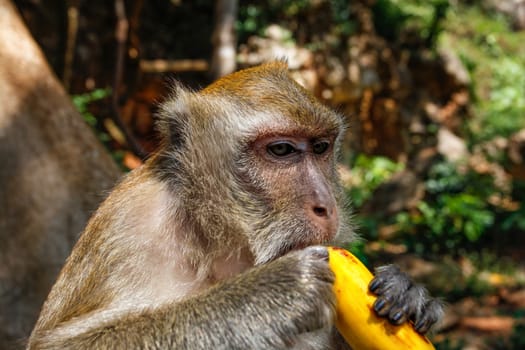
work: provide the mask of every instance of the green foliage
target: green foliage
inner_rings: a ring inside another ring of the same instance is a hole
[[[386,0],[378,0],[373,7],[374,20],[375,28],[379,34],[390,40],[395,40],[404,24],[410,15],[404,12],[396,1]]]
[[[389,178],[395,173],[403,169],[403,164],[394,162],[387,158],[378,156],[370,157],[362,154],[357,156],[352,167],[352,185],[348,192],[354,206],[358,208],[367,200],[378,186]]]
[[[351,202],[353,207],[358,211],[361,206],[370,198],[376,188],[387,180],[395,173],[404,169],[404,164],[394,162],[386,157],[376,156],[367,156],[361,153],[353,161],[351,165],[351,184],[347,190],[347,195]],[[377,239],[378,228],[381,221],[376,218],[371,216],[360,215],[353,218],[361,236],[369,240]],[[348,248],[366,264],[366,259],[363,251],[364,247],[364,242],[357,242],[356,245]]]
[[[87,124],[94,128],[97,124],[97,120],[94,115],[90,112],[88,108],[89,104],[95,101],[103,99],[109,96],[111,90],[105,89],[97,89],[90,92],[78,95],[72,95],[72,101],[74,105],[83,117]]]
[[[108,146],[108,144],[112,139],[110,135],[106,132],[100,122],[89,110],[89,105],[94,102],[107,98],[111,93],[111,89],[97,89],[90,92],[78,95],[74,95],[71,97],[73,103],[82,116],[86,123],[92,127],[97,137],[106,147],[110,151],[113,158],[121,167],[123,170],[127,170],[122,164],[123,162],[124,152],[120,150],[113,150],[113,148]]]
[[[464,254],[466,251],[478,249],[488,243],[493,243],[493,249],[501,243],[511,240],[514,235],[525,231],[525,208],[521,203],[516,210],[498,206],[490,203],[488,199],[495,195],[503,195],[491,176],[487,174],[480,174],[472,170],[446,162],[441,162],[433,166],[425,183],[426,194],[424,200],[417,204],[415,209],[398,213],[393,220],[398,228],[398,235],[410,250],[419,254],[438,253]],[[525,189],[525,185],[515,180],[513,192],[509,198],[514,201],[522,201],[521,195]],[[374,237],[373,232],[377,229],[378,221],[362,219],[366,232],[371,232],[369,239]]]
[[[260,35],[264,33],[259,32],[260,28],[266,27],[266,20],[263,16],[262,10],[259,6],[253,5],[249,5],[247,6],[241,6],[239,10],[239,16],[237,21],[235,25],[236,30],[241,39],[256,33]]]
[[[429,46],[433,45],[441,29],[440,23],[445,16],[449,6],[449,0],[377,0],[373,6],[374,24],[377,31],[380,35],[390,40],[397,40],[400,32],[403,30],[409,29],[418,34]]]
[[[492,61],[489,67],[492,71],[492,75],[489,98],[480,100],[478,107],[480,111],[481,118],[479,127],[477,130],[477,141],[489,140],[497,136],[508,136],[525,126],[525,59],[514,57],[499,57],[497,63]]]
[[[425,200],[419,203],[416,210],[397,214],[395,220],[399,226],[401,232],[411,233],[407,238],[406,242],[410,248],[421,254],[429,251],[436,252],[457,252],[473,243],[478,242],[495,222],[495,214],[493,209],[486,201],[487,196],[496,191],[490,177],[480,175],[470,171],[465,174],[459,173],[454,165],[446,162],[434,165],[429,174],[429,178],[425,183],[427,194]]]
[[[239,15],[235,26],[240,42],[244,42],[251,35],[255,35],[264,36],[266,28],[272,24],[279,24],[292,30],[305,25],[304,18],[314,15],[318,15],[323,18],[323,21],[319,21],[319,28],[311,28],[314,33],[316,29],[323,30],[327,30],[323,27],[328,19],[329,31],[337,36],[348,36],[354,31],[354,24],[350,18],[350,9],[348,1],[344,0],[327,0],[323,1],[305,0],[271,0],[267,1],[249,0],[241,3],[239,7]],[[309,42],[306,46],[313,47],[321,45],[320,41],[316,42]]]
[[[447,14],[446,31],[440,40],[441,47],[457,52],[472,76],[472,92],[475,98],[473,108],[474,116],[467,127],[468,143],[472,146],[499,136],[506,137],[525,126],[525,50],[522,44],[525,34],[512,32],[504,17],[483,12],[476,5],[465,7],[457,6]],[[501,195],[491,176],[479,174],[463,166],[461,172],[456,164],[441,162],[433,166],[425,183],[426,194],[424,200],[413,210],[399,213],[394,220],[410,249],[419,253],[438,252],[456,253],[480,246],[496,235],[500,241],[510,234],[525,231],[525,208],[522,204],[514,211],[492,205],[487,199],[494,195]],[[391,20],[397,23],[405,23],[418,12],[420,18],[431,18],[410,7],[421,2],[409,1],[380,0],[376,6],[383,6],[386,21]],[[512,199],[520,203],[525,185],[514,180]],[[501,162],[504,158],[492,160]]]
[[[522,43],[525,39],[525,32],[513,32],[505,17],[496,13],[487,13],[477,6],[471,6],[465,7],[458,5],[454,10],[449,12],[446,23],[446,33],[440,38],[440,46],[457,53],[464,63],[472,78],[472,94],[474,98],[473,112],[475,117],[468,124],[468,130],[470,134],[470,145],[489,140],[497,136],[506,137],[525,126],[525,48]]]
[[[523,200],[523,193],[525,193],[525,181],[514,180],[512,184],[513,188],[512,195],[513,199],[520,202],[519,208],[515,211],[508,212],[504,212],[500,214],[499,222],[500,222],[499,228],[503,231],[510,232],[525,232],[525,207],[522,202]]]
[[[248,36],[254,34],[264,36],[264,32],[267,26],[274,23],[278,23],[282,19],[296,16],[307,9],[311,6],[311,0],[303,0],[297,1],[289,0],[281,1],[275,0],[265,1],[266,2],[254,1],[246,2],[239,7],[239,12],[238,19],[235,26],[241,41],[245,40]]]
[[[350,8],[347,0],[330,0],[332,16],[334,23],[334,31],[339,34],[345,36],[351,35],[355,29],[355,24],[351,21],[350,16]]]

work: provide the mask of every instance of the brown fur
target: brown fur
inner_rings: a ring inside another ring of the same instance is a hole
[[[336,235],[350,236],[348,227],[343,220],[343,205],[334,164],[344,126],[340,117],[319,103],[289,77],[285,63],[277,62],[231,74],[198,93],[176,86],[174,96],[164,104],[159,123],[159,130],[163,138],[162,147],[145,165],[129,174],[116,188],[93,216],[64,267],[45,304],[29,343],[29,349],[119,349],[134,348],[225,349],[330,348],[340,341],[332,325],[334,301],[331,286],[333,276],[328,267],[326,249],[321,247],[303,248],[333,240]],[[289,158],[274,157],[266,148],[275,140],[293,142],[300,151]],[[314,140],[326,140],[331,146],[324,154],[313,154],[311,147]]]

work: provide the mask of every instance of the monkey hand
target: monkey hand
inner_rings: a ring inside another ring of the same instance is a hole
[[[374,304],[374,311],[380,316],[388,318],[391,323],[396,324],[400,324],[409,320],[413,322],[415,330],[420,333],[424,334],[437,322],[441,319],[444,313],[442,303],[436,299],[429,297],[426,289],[421,286],[414,284],[410,278],[395,265],[388,265],[380,267],[375,270],[375,276],[369,285],[369,290],[378,296]]]
[[[288,320],[285,324],[290,325],[290,321],[295,329],[294,334],[300,334],[317,330],[333,324],[335,315],[335,297],[332,290],[334,276],[329,266],[327,248],[322,246],[311,246],[304,249],[291,252],[267,265],[274,265],[269,269],[271,281],[277,289],[270,294],[274,296],[281,295],[278,307],[284,313]]]
[[[302,335],[321,330],[333,325],[335,320],[335,296],[332,289],[334,276],[329,266],[327,247],[313,246],[301,250],[293,251],[270,262],[257,266],[229,279],[223,280],[203,293],[178,304],[168,314],[174,317],[182,328],[177,328],[177,333],[182,339],[170,339],[171,344],[184,348],[187,342],[191,343],[199,335],[199,348],[206,349],[218,348],[223,349],[278,349],[291,348],[301,344]]]
[[[293,251],[270,262],[256,267],[211,288],[203,295],[187,301],[190,305],[183,310],[202,316],[189,332],[205,333],[204,329],[214,329],[217,333],[226,332],[223,336],[210,337],[203,348],[213,348],[276,349],[291,348],[300,344],[302,335],[323,329],[334,324],[335,316],[335,296],[332,289],[334,276],[329,266],[327,247],[312,246],[301,250]],[[179,310],[176,316],[180,319],[184,317]],[[234,331],[230,329],[233,325],[239,328]],[[235,337],[227,336],[235,333]]]

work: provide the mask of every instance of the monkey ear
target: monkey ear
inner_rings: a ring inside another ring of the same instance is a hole
[[[177,81],[172,81],[172,90],[167,99],[161,104],[157,118],[156,127],[161,137],[161,142],[165,145],[169,145],[176,149],[182,148],[185,142],[187,132],[189,125],[191,112],[190,111],[190,102],[191,96],[195,94]]]

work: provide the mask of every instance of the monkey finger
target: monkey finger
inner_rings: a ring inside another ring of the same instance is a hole
[[[422,313],[418,318],[414,320],[414,327],[416,331],[422,334],[427,333],[431,328],[437,324],[440,319],[442,319],[444,313],[443,306],[442,302],[436,299],[431,299],[425,306]]]
[[[382,317],[386,317],[389,313],[392,306],[392,301],[390,297],[386,296],[379,296],[375,301],[373,305],[373,308],[377,315]]]
[[[369,290],[376,295],[383,295],[387,294],[394,300],[405,294],[405,293],[412,285],[410,278],[395,265],[385,265],[387,266],[382,266],[375,269],[375,276],[369,285]]]
[[[318,246],[311,246],[304,249],[306,251],[314,256],[319,258],[321,260],[328,261],[329,257],[329,254],[327,249],[325,246],[321,246],[317,245]]]

